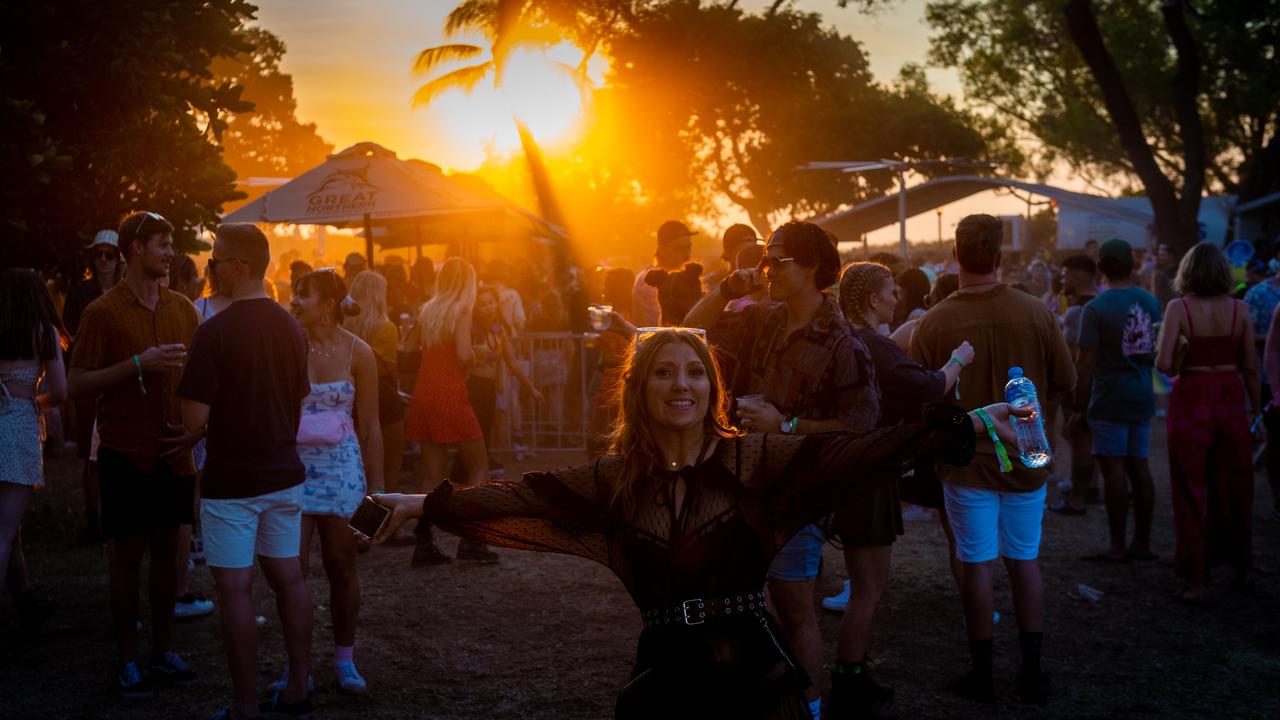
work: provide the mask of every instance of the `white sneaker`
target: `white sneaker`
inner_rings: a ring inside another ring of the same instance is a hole
[[[847,578],[844,582],[842,591],[837,595],[829,597],[823,599],[821,604],[824,609],[839,612],[844,612],[850,599],[851,591],[851,582]]]
[[[367,684],[358,671],[353,661],[349,660],[336,661],[334,665],[339,685],[341,691],[353,694],[362,695],[368,692]]]
[[[194,593],[188,593],[175,599],[174,618],[184,619],[204,616],[212,613],[215,607],[214,602]]]
[[[278,679],[267,686],[268,691],[274,693],[281,693],[287,688],[289,677],[289,668],[286,664],[281,675]],[[308,693],[314,692],[314,682],[312,677],[308,675],[307,686]]]

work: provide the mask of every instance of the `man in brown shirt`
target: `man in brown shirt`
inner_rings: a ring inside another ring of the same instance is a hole
[[[98,396],[97,411],[103,537],[108,541],[112,617],[118,637],[121,668],[116,684],[117,693],[126,698],[149,697],[152,682],[189,686],[198,678],[170,648],[176,587],[178,527],[193,522],[194,465],[189,450],[162,459],[162,438],[175,434],[181,419],[179,404],[174,396],[189,343],[198,324],[196,311],[187,297],[160,286],[173,256],[172,225],[157,213],[139,212],[128,215],[119,226],[120,247],[128,266],[124,280],[86,307],[70,364],[70,394]],[[153,646],[148,677],[144,680],[137,666],[137,619],[141,560],[148,548],[151,554],[149,583]]]
[[[1025,701],[1043,703],[1048,696],[1048,681],[1040,667],[1044,595],[1037,558],[1048,468],[1031,469],[1020,464],[1016,447],[1007,447],[1014,468],[1002,473],[992,444],[981,442],[972,462],[967,467],[950,468],[942,475],[946,507],[957,541],[957,558],[964,563],[963,596],[973,669],[954,683],[951,689],[963,696],[986,702],[995,702],[991,672],[993,601],[992,580],[996,557],[1004,558],[1012,583],[1022,648],[1022,666],[1016,690]],[[1074,387],[1075,371],[1070,352],[1050,310],[1035,297],[997,282],[1003,236],[1003,223],[988,214],[964,217],[956,229],[954,255],[960,266],[960,290],[929,310],[920,320],[911,339],[911,356],[926,367],[940,367],[960,341],[969,340],[976,351],[974,359],[961,370],[956,392],[947,401],[967,409],[1002,401],[1010,367],[1019,366],[1035,385],[1042,402],[1052,395],[1061,395]]]

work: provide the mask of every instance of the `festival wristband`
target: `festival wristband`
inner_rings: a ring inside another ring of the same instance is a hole
[[[1013,468],[1006,450],[995,429],[993,422],[984,408],[980,408],[974,411],[986,428],[988,435],[993,442],[998,459],[1001,472],[1009,472]]]
[[[148,394],[143,379],[143,370],[141,364],[139,355],[132,356],[132,360],[137,370],[138,375],[137,376],[138,383],[140,390],[143,395]]]
[[[951,363],[955,363],[959,368],[963,369],[965,367],[965,363],[956,355],[952,355],[948,362]]]

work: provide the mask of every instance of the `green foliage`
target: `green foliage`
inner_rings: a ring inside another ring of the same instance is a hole
[[[933,30],[931,60],[960,70],[968,97],[995,109],[1041,142],[1034,156],[1043,173],[1059,160],[1065,162],[1087,179],[1139,187],[1131,160],[1122,149],[1098,87],[1068,33],[1064,0],[937,0],[929,4],[926,17]],[[1280,188],[1280,148],[1275,135],[1280,121],[1280,77],[1274,68],[1280,43],[1280,0],[1205,0],[1187,17],[1202,60],[1200,110],[1204,123],[1210,190],[1256,197]],[[1172,91],[1177,62],[1158,0],[1101,0],[1093,3],[1105,43],[1122,76],[1158,165],[1167,177],[1181,178],[1186,166]]]
[[[6,173],[0,200],[0,249],[11,263],[42,264],[70,260],[98,229],[113,227],[127,210],[143,208],[160,212],[179,228],[175,238],[181,249],[194,249],[196,228],[213,226],[222,204],[237,197],[233,172],[222,160],[217,138],[227,127],[226,114],[248,110],[238,85],[215,81],[210,71],[211,59],[249,50],[238,29],[256,9],[242,0],[119,0],[107,4],[93,0],[50,0],[46,2],[0,2],[0,120],[5,128],[0,150]]]
[[[320,137],[315,123],[300,123],[296,117],[296,103],[291,76],[281,71],[280,64],[287,48],[280,38],[262,28],[245,28],[236,33],[250,48],[234,55],[214,58],[210,71],[218,84],[227,83],[242,88],[241,98],[253,106],[250,110],[229,114],[221,140],[225,161],[241,180],[250,177],[293,177],[324,161],[334,148]]]

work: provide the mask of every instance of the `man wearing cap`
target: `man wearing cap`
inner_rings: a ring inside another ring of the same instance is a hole
[[[824,230],[809,222],[790,222],[777,229],[771,236],[759,268],[737,270],[689,311],[684,324],[708,329],[708,340],[724,364],[726,383],[732,388],[740,423],[751,431],[797,434],[874,429],[879,417],[879,393],[868,348],[854,335],[836,300],[824,290],[835,282],[840,266],[839,255]],[[808,526],[785,544],[768,571],[768,586],[783,632],[798,664],[809,676],[806,698],[815,719],[819,714],[823,648],[813,595],[825,537],[816,526]],[[857,691],[870,690],[870,678],[860,657],[856,663],[836,663],[833,694],[844,693],[857,673]],[[767,285],[768,299],[739,311],[726,311],[726,304],[758,290]]]
[[[738,255],[743,248],[760,243],[753,228],[741,223],[732,225],[726,229],[722,237],[722,243],[723,249],[721,258],[727,263],[731,272],[742,268],[738,263]]]
[[[123,276],[123,264],[120,259],[118,236],[114,230],[105,229],[98,232],[94,238],[85,248],[88,266],[83,276],[75,279],[70,288],[63,310],[63,325],[73,337],[78,333],[82,315],[88,305],[117,284]],[[87,544],[97,543],[100,538],[99,507],[99,493],[96,466],[90,455],[95,414],[96,396],[81,396],[73,399],[75,412],[77,455],[83,462],[82,481],[86,510],[86,524],[81,536],[81,542]]]
[[[366,262],[364,257],[358,252],[352,252],[346,256],[343,265],[343,276],[347,287],[350,287],[356,275],[366,269]]]
[[[633,324],[638,327],[651,327],[659,324],[661,314],[657,289],[645,283],[645,277],[651,269],[662,269],[672,273],[680,270],[691,257],[692,243],[691,239],[696,233],[688,228],[683,222],[671,220],[663,223],[658,230],[654,264],[642,270],[637,275],[633,289]]]
[[[1161,309],[1155,297],[1132,282],[1134,263],[1129,243],[1115,238],[1100,245],[1098,266],[1110,288],[1086,305],[1081,319],[1077,356],[1078,379],[1074,395],[1078,407],[1088,402],[1087,420],[1093,435],[1092,450],[1104,478],[1104,496],[1111,542],[1107,551],[1085,558],[1103,561],[1151,560],[1150,535],[1154,502],[1154,487],[1148,461],[1151,419],[1155,412],[1152,378],[1156,348],[1156,324],[1161,320]],[[1131,496],[1136,526],[1133,541],[1126,546],[1126,524]]]

